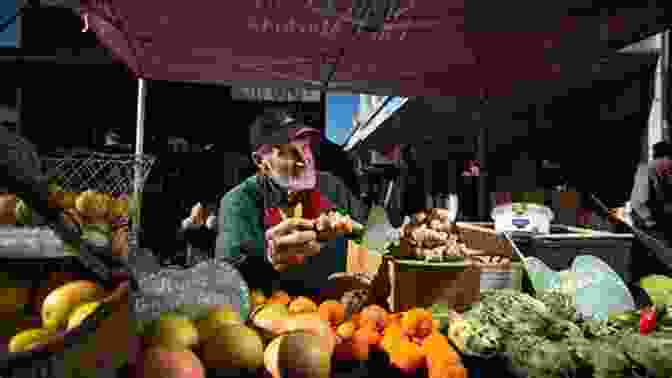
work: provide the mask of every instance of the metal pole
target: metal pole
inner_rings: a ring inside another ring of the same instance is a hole
[[[133,223],[133,230],[136,236],[137,236],[140,230],[142,200],[141,200],[143,176],[144,174],[143,169],[144,139],[144,126],[146,111],[146,100],[147,88],[145,79],[140,78],[138,81],[137,117],[136,124],[136,134],[135,153],[136,159],[134,185],[134,197],[136,202],[137,210],[136,218]]]
[[[670,95],[670,79],[669,75],[670,71],[670,30],[665,30],[661,36],[661,70],[660,74],[661,84],[660,107],[660,124],[662,128],[662,136],[663,140],[670,141],[670,134],[668,122]]]

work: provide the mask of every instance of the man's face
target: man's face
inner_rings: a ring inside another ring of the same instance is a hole
[[[316,185],[316,171],[312,145],[315,140],[310,137],[300,137],[286,144],[267,146],[259,153],[258,163],[262,172],[270,177],[281,186],[292,192],[314,189]]]

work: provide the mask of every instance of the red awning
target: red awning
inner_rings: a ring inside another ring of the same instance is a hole
[[[337,0],[340,16],[324,17],[317,8],[318,0],[253,0],[236,2],[196,0],[185,2],[150,0],[82,0],[81,15],[89,14],[89,24],[104,45],[113,50],[139,77],[156,80],[220,83],[244,85],[272,80],[282,81],[291,86],[318,87],[329,77],[333,89],[408,96],[465,95],[509,96],[517,83],[544,80],[559,80],[566,59],[585,59],[589,62],[607,50],[617,48],[663,29],[665,6],[637,9],[624,9],[623,17],[617,13],[568,16],[569,9],[549,9],[549,5],[526,5],[517,10],[515,5],[488,10],[488,6],[466,8],[463,0],[428,1],[403,0],[395,18],[386,25],[383,32],[353,34],[348,8],[353,3],[349,0]]]

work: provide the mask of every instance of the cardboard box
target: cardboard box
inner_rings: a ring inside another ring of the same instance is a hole
[[[466,263],[425,263],[421,261],[412,261],[413,265],[408,261],[401,261],[390,258],[385,258],[383,267],[387,269],[387,276],[390,282],[389,308],[394,312],[406,311],[416,307],[429,307],[435,304],[445,304],[459,312],[464,311],[467,306],[479,301],[480,297],[480,278],[481,272],[479,267]]]
[[[428,264],[421,261],[398,261],[393,258],[369,251],[363,247],[349,243],[347,267],[348,273],[359,273],[371,278],[372,282],[372,302],[385,307],[395,312],[407,310],[414,307],[428,307],[436,303],[446,304],[457,310],[463,310],[466,306],[479,300],[480,286],[480,268],[469,263],[434,263]]]

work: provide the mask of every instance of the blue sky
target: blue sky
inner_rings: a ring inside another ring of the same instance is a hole
[[[0,47],[16,47],[16,22],[0,33]],[[0,23],[3,23],[16,13],[17,9],[16,4],[16,0],[0,0]]]
[[[359,95],[327,95],[327,112],[326,135],[329,140],[337,144],[342,145],[348,137],[352,127],[352,118],[359,105]]]

